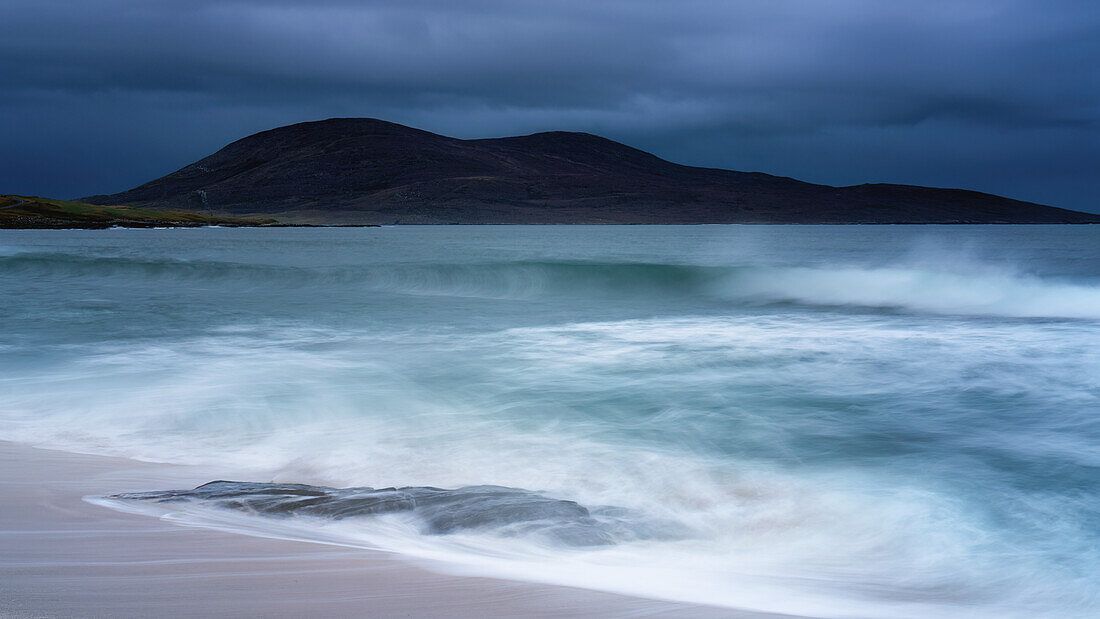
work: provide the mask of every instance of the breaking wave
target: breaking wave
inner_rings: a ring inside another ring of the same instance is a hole
[[[454,264],[402,264],[300,267],[209,261],[82,256],[65,253],[19,253],[0,257],[0,268],[12,275],[66,279],[101,278],[139,278],[152,281],[236,282],[250,289],[273,284],[285,289],[320,288],[343,286],[413,295],[463,296],[502,299],[534,299],[550,297],[573,297],[614,299],[647,297],[694,298],[726,303],[732,307],[781,304],[959,315],[980,315],[1029,318],[1100,319],[1100,282],[1071,280],[1021,273],[1012,268],[978,264],[951,269],[920,265],[815,267],[760,265],[711,266],[659,263],[563,261],[530,261]]]

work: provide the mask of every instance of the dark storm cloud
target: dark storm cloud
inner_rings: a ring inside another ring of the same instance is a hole
[[[995,0],[902,2],[875,0],[697,2],[489,1],[297,2],[269,0],[159,2],[124,0],[65,2],[8,0],[0,10],[0,73],[4,86],[1,184],[12,191],[73,195],[121,189],[182,166],[235,138],[279,124],[333,116],[375,116],[465,138],[562,128],[597,132],[685,163],[766,171],[836,185],[874,180],[969,187],[1078,208],[1099,207],[1100,117],[1100,2]]]

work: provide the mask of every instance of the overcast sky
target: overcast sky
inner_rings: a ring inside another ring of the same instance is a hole
[[[466,139],[568,129],[597,133],[681,163],[764,172],[834,185],[891,182],[971,188],[1068,208],[1100,211],[1100,0],[736,0],[720,1],[514,0],[362,1],[340,0],[4,0],[0,5],[0,192],[70,197],[124,190],[188,164],[243,136],[280,125],[339,116],[376,117]]]

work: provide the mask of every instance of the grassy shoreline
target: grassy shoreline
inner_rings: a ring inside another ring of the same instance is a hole
[[[153,210],[121,206],[105,206],[39,197],[8,194],[0,194],[0,229],[100,229],[116,227],[138,228],[224,226],[241,227],[273,226],[284,225],[274,219],[220,217],[175,211]]]

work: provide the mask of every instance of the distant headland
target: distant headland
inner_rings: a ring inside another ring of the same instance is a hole
[[[282,222],[325,224],[677,224],[726,223],[839,224],[875,223],[1100,223],[1100,216],[1030,203],[973,191],[888,184],[831,187],[771,175],[679,165],[614,141],[586,133],[550,132],[518,137],[460,140],[380,120],[351,118],[302,123],[253,134],[171,174],[121,193],[82,198],[87,203],[190,213],[216,218],[276,218]]]

